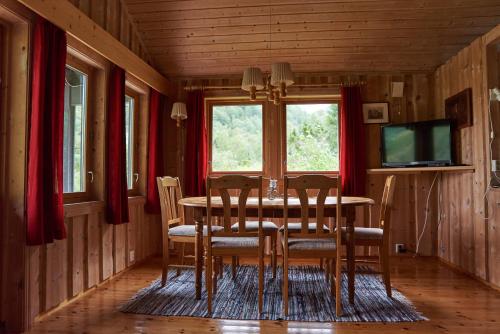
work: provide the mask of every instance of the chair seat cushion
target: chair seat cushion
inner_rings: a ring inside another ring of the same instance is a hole
[[[277,225],[272,222],[268,221],[263,221],[262,223],[262,227],[264,231],[274,231],[278,230],[278,229]],[[253,232],[258,230],[258,221],[247,221],[245,224],[245,228],[247,232]],[[238,223],[236,223],[231,226],[232,231],[238,231]]]
[[[371,228],[359,227],[355,227],[354,232],[355,241],[356,240],[382,240],[383,238],[383,229],[379,228]],[[346,227],[341,227],[343,235],[347,232]]]
[[[301,229],[301,223],[288,223],[288,231],[294,233],[300,233]],[[309,232],[315,232],[316,230],[316,223],[310,223],[308,224]],[[328,226],[324,225],[323,226],[323,231],[325,232],[329,232],[329,230]],[[281,226],[279,230],[280,232],[284,232],[284,226]]]
[[[180,225],[170,228],[169,228],[168,232],[169,236],[184,236],[188,237],[190,236],[194,237],[196,233],[195,226],[196,225]],[[212,226],[212,231],[218,231],[223,230],[223,226]],[[207,235],[208,228],[207,226],[203,226],[203,235]]]
[[[212,248],[258,248],[258,237],[212,237]]]
[[[325,251],[336,251],[336,243],[335,239],[329,238],[311,239],[293,238],[289,238],[288,241],[288,246],[290,251],[318,251],[316,250]]]

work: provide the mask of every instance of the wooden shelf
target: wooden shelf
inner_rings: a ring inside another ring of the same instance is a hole
[[[446,166],[442,167],[415,167],[393,168],[388,167],[386,168],[366,169],[368,174],[419,174],[427,172],[444,172],[467,173],[473,173],[475,170],[474,166]]]

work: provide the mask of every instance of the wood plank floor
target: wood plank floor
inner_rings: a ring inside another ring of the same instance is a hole
[[[121,276],[47,316],[40,318],[29,333],[198,333],[364,333],[453,333],[496,334],[500,333],[500,293],[466,276],[451,269],[434,259],[405,257],[393,259],[393,286],[405,294],[430,321],[411,323],[384,324],[380,323],[307,323],[276,321],[243,321],[190,318],[175,318],[125,314],[117,311],[118,306],[127,300],[138,290],[146,286],[160,275],[160,263],[158,259],[154,259],[125,273]]]

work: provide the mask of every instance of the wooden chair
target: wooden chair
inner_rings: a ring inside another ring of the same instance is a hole
[[[162,224],[162,248],[163,252],[162,281],[162,286],[166,286],[169,266],[177,268],[178,275],[181,268],[194,268],[194,266],[184,265],[185,258],[194,256],[185,256],[185,243],[195,244],[196,238],[195,225],[187,225],[185,219],[183,207],[177,203],[182,197],[182,193],[179,179],[166,176],[164,177],[157,177],[157,181],[160,199]],[[170,264],[170,256],[169,241],[181,243],[180,260],[180,264]],[[214,226],[213,229],[223,229],[220,227]],[[202,232],[206,235],[206,229]]]
[[[390,280],[390,227],[391,219],[390,219],[393,202],[396,178],[393,174],[386,178],[380,209],[379,228],[373,228],[355,227],[354,232],[354,241],[356,246],[376,246],[379,250],[379,261],[386,289],[387,296],[391,297],[392,295]],[[343,232],[345,233],[345,228],[343,228]]]
[[[222,256],[257,256],[259,261],[259,281],[258,302],[259,312],[262,312],[263,303],[264,265],[264,238],[262,214],[262,177],[249,177],[238,175],[228,175],[217,178],[208,177],[207,182],[207,217],[208,233],[204,239],[206,255],[206,284],[207,292],[208,312],[211,313],[212,309],[212,295],[216,293],[218,272],[221,268],[220,263]],[[254,189],[258,189],[258,217],[257,230],[250,231],[246,229],[247,221],[246,217],[247,205],[247,201],[250,191]],[[212,230],[212,218],[214,214],[212,204],[212,194],[217,190],[221,197],[223,205],[223,223],[222,230]],[[239,194],[237,200],[238,229],[232,229],[231,216],[231,197],[228,190],[238,190]]]
[[[284,313],[288,316],[288,270],[290,258],[326,258],[335,269],[331,271],[332,275],[330,279],[332,296],[336,296],[336,314],[340,316],[342,312],[341,295],[341,233],[336,233],[332,219],[329,219],[329,228],[324,229],[325,211],[325,205],[326,199],[331,189],[336,189],[336,224],[340,226],[341,218],[341,176],[333,178],[321,175],[305,175],[293,178],[285,176],[284,181],[284,227],[282,236],[283,256],[283,292]],[[289,229],[288,214],[289,209],[288,196],[288,190],[295,190],[300,201],[301,209],[301,215],[300,230],[293,225],[293,229]],[[315,225],[310,225],[309,218],[310,211],[308,189],[319,190],[316,200]]]

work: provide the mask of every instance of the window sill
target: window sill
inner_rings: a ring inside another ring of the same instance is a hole
[[[84,202],[72,203],[68,203],[63,205],[64,209],[64,217],[69,218],[77,216],[87,215],[91,213],[104,211],[105,205],[105,201],[82,201]],[[145,204],[146,200],[145,196],[132,196],[128,198],[129,205],[141,205]]]
[[[129,196],[128,199],[129,204],[136,205],[145,204],[146,200],[145,196],[139,195],[137,196]]]
[[[289,171],[285,172],[285,175],[293,176],[308,175],[338,175],[341,173],[338,171]]]
[[[227,175],[235,175],[254,176],[264,176],[264,172],[260,171],[243,171],[239,172],[235,171],[222,172],[219,171],[215,172],[210,172],[208,175],[208,176],[213,177],[219,177]]]
[[[64,214],[65,218],[75,217],[76,216],[87,215],[93,212],[99,212],[103,211],[104,207],[104,201],[86,201],[84,202],[72,203],[64,204]]]

